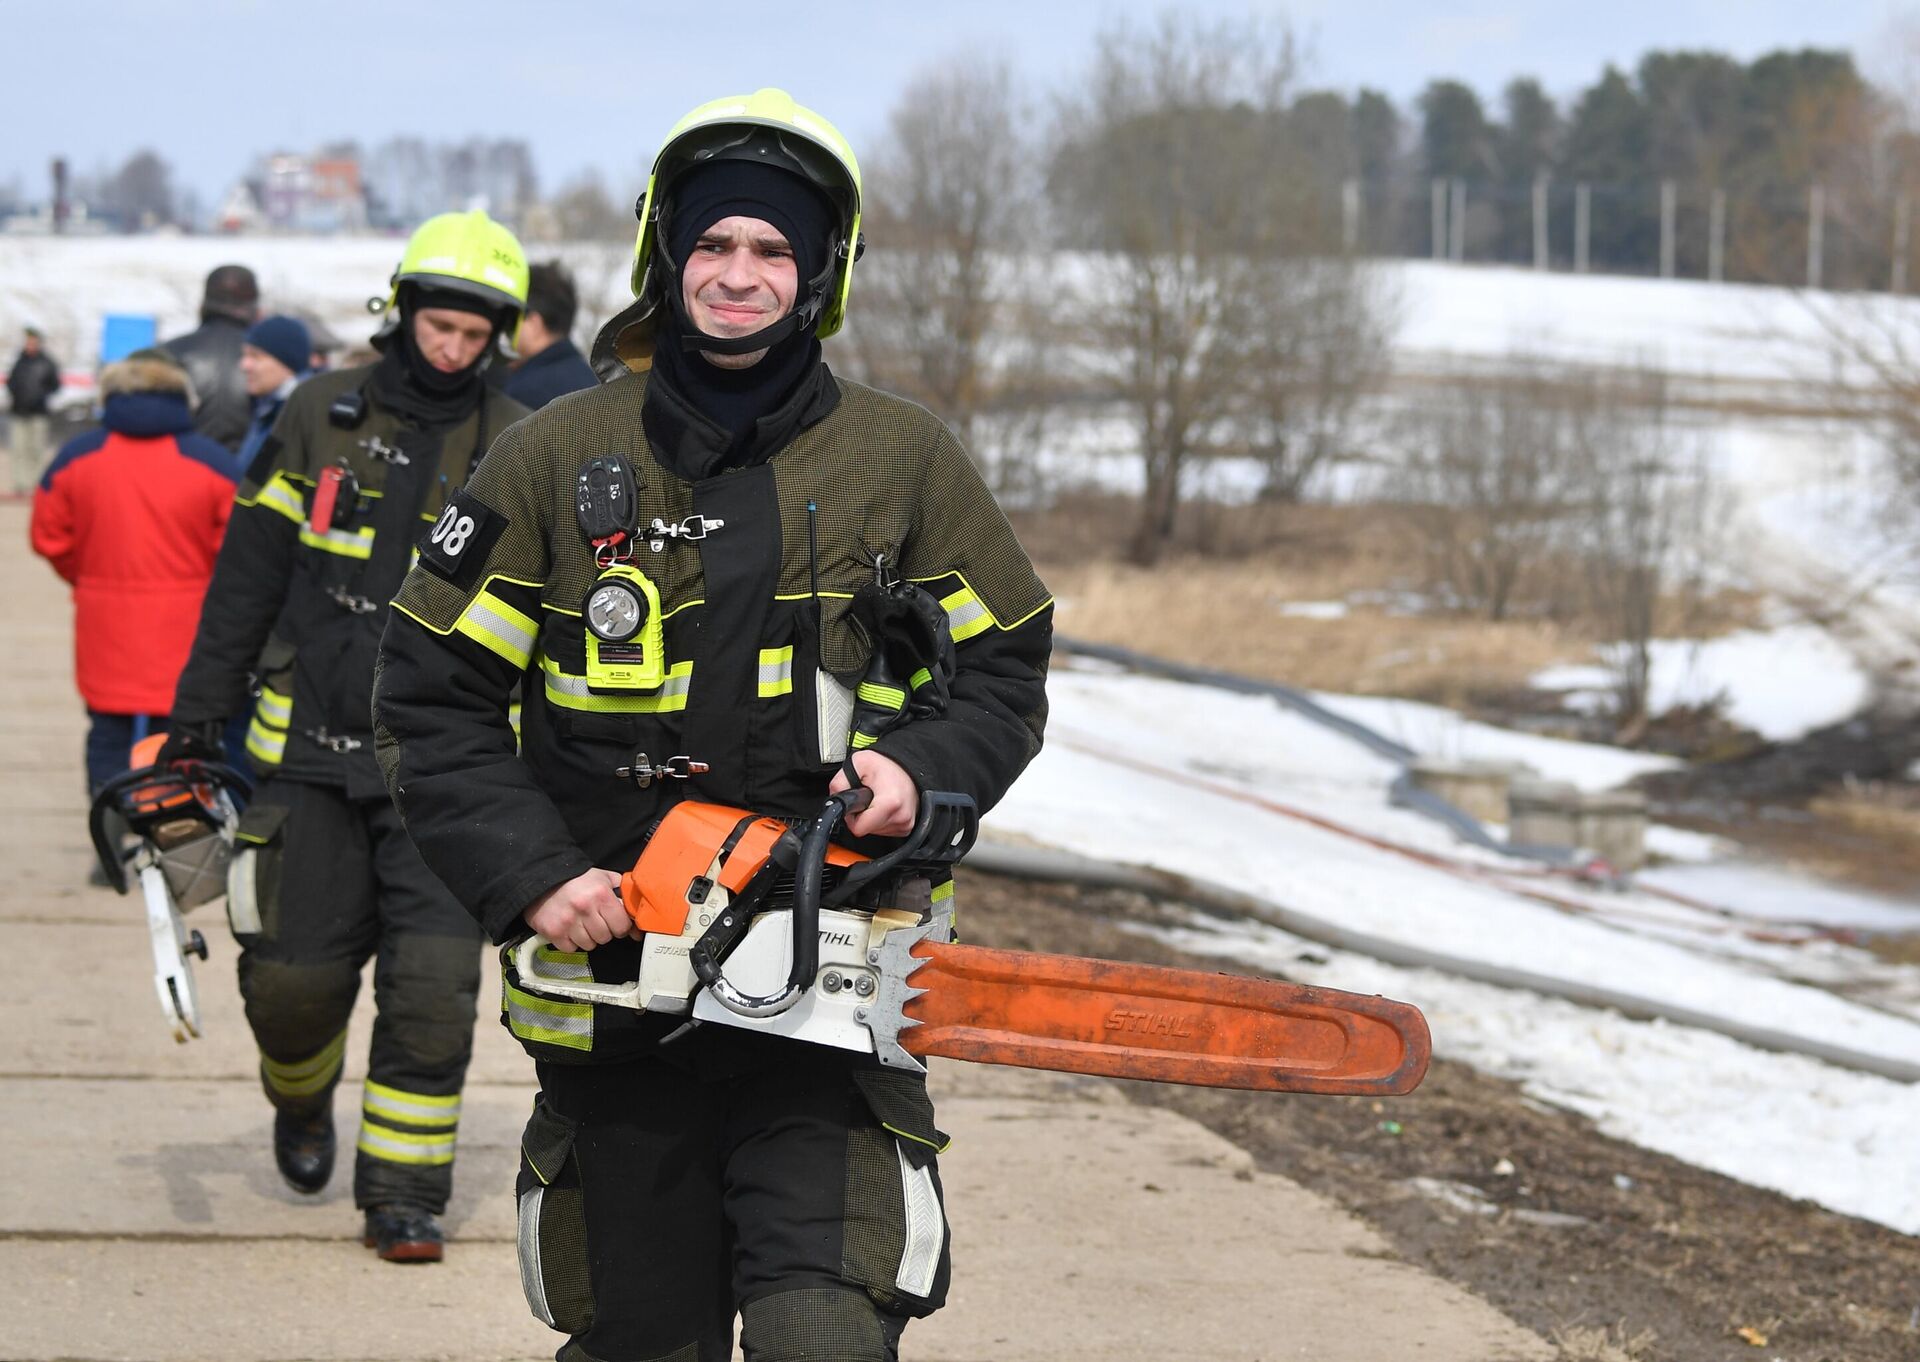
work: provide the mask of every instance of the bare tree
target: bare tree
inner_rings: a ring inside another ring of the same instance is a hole
[[[1005,58],[980,56],[932,67],[913,78],[892,112],[888,137],[866,170],[865,231],[874,249],[858,280],[863,295],[850,330],[865,373],[935,410],[972,448],[977,417],[988,404],[1007,401],[1008,366],[994,361],[994,349],[1019,257],[1043,242],[1029,104]]]
[[[1079,290],[1087,302],[1081,352],[1096,357],[1090,368],[1133,414],[1145,488],[1130,555],[1142,564],[1155,561],[1172,534],[1190,463],[1214,455],[1263,450],[1275,495],[1298,494],[1317,448],[1296,438],[1304,356],[1342,372],[1347,358],[1326,353],[1299,333],[1314,323],[1291,305],[1321,285],[1358,276],[1321,265],[1338,253],[1311,169],[1310,151],[1291,135],[1287,120],[1295,67],[1295,45],[1286,27],[1255,22],[1204,25],[1168,12],[1150,33],[1118,28],[1102,36],[1085,92],[1065,105],[1048,183],[1070,240],[1090,252]],[[1319,414],[1330,416],[1343,407],[1329,392]],[[1322,437],[1316,455],[1323,459],[1335,442]]]
[[[1405,415],[1399,424],[1401,450],[1385,480],[1384,492],[1423,547],[1431,588],[1444,593],[1452,604],[1500,621],[1519,605],[1545,605],[1536,594],[1522,601],[1522,587],[1541,587],[1575,498],[1584,416],[1572,408],[1590,403],[1591,394],[1566,372],[1511,356],[1499,377],[1483,382],[1457,381]]]
[[[176,206],[170,164],[156,152],[146,149],[135,153],[99,185],[100,206],[116,218],[124,231],[175,222]]]
[[[1637,742],[1649,718],[1652,642],[1661,632],[1690,633],[1707,595],[1718,547],[1723,495],[1700,439],[1673,419],[1665,375],[1638,370],[1600,383],[1574,428],[1580,476],[1571,542],[1584,567],[1588,608],[1611,643],[1606,660],[1613,673],[1619,742]]]

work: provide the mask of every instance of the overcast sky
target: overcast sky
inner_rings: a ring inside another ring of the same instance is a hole
[[[906,0],[724,0],[710,4],[623,0],[464,0],[459,5],[337,0],[310,5],[258,0],[196,0],[184,6],[105,0],[0,0],[8,113],[0,147],[0,179],[17,179],[33,199],[44,196],[49,158],[64,153],[79,174],[111,166],[148,144],[172,161],[180,182],[212,202],[260,152],[352,137],[369,146],[397,132],[455,141],[475,134],[526,138],[548,189],[589,167],[602,171],[619,198],[638,189],[655,144],[678,116],[704,99],[770,84],[783,86],[839,124],[858,149],[873,144],[902,85],[919,69],[982,51],[1004,53],[1039,91],[1061,88],[1085,65],[1094,33],[1120,20],[1151,21],[1162,5],[1111,0],[959,0],[938,6]],[[1308,83],[1347,90],[1374,85],[1404,103],[1433,77],[1462,78],[1491,100],[1513,75],[1534,75],[1563,97],[1592,82],[1607,61],[1629,67],[1646,49],[1710,48],[1746,59],[1776,47],[1847,47],[1879,75],[1916,5],[1878,0],[1472,0],[1189,0],[1177,8],[1215,17],[1286,14],[1312,54]]]

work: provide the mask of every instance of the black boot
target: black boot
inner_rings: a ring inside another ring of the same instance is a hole
[[[437,1262],[443,1259],[444,1236],[434,1213],[420,1206],[407,1203],[390,1203],[366,1209],[363,1244],[374,1249],[382,1260],[393,1262]]]
[[[331,1109],[305,1116],[282,1110],[276,1111],[274,1130],[274,1152],[277,1166],[285,1181],[296,1191],[310,1195],[321,1192],[331,1177],[336,1158],[336,1141]]]

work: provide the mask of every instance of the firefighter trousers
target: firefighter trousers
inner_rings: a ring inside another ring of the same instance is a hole
[[[723,1362],[732,1355],[734,1320],[747,1362],[829,1357],[840,1362],[893,1362],[904,1325],[937,1309],[946,1297],[950,1252],[935,1154],[942,1145],[920,1076],[882,1072],[871,1058],[775,1037],[755,1037],[766,1053],[751,1069],[716,1078],[650,1057],[604,1064],[537,1064],[542,1089],[523,1138],[518,1185],[520,1266],[530,1308],[545,1324],[572,1336],[556,1355],[563,1362]]]
[[[367,960],[374,959],[375,1014],[356,1148],[354,1195],[359,1208],[402,1201],[442,1212],[450,1192],[462,1087],[472,1048],[482,939],[476,924],[421,860],[388,799],[352,799],[341,788],[270,777],[258,788],[238,827],[235,874],[253,887],[252,899],[230,892],[228,913],[240,947],[239,986],[260,1053],[263,1088],[275,1108],[306,1115],[329,1109],[344,1065],[347,1026]]]

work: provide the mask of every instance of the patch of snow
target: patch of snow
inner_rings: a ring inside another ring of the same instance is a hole
[[[1763,631],[1749,630],[1707,640],[1653,640],[1649,648],[1649,708],[1655,715],[1680,706],[1698,706],[1723,698],[1728,719],[1772,741],[1787,741],[1854,715],[1871,696],[1871,684],[1851,652],[1821,627],[1801,622]],[[1573,664],[1545,668],[1530,679],[1540,689],[1566,692],[1569,709],[1604,703],[1603,693],[1611,687],[1613,673],[1604,666]]]
[[[1661,824],[1650,824],[1646,830],[1643,843],[1647,853],[1670,861],[1702,863],[1725,857],[1731,849],[1731,844],[1714,836]]]
[[[1322,620],[1336,620],[1345,618],[1350,611],[1345,601],[1288,601],[1280,604],[1279,613],[1286,617]]]
[[[1313,943],[1261,923],[1225,923],[1196,917],[1189,927],[1149,931],[1184,950],[1276,970],[1302,982],[1417,1001],[1430,1022],[1435,1054],[1517,1082],[1540,1100],[1584,1114],[1609,1134],[1743,1181],[1799,1197],[1912,1234],[1920,1233],[1920,1183],[1911,1176],[1912,1132],[1920,1127],[1920,1087],[1840,1069],[1810,1059],[1761,1051],[1718,1034],[1656,1022],[1642,1022],[1540,995],[1391,966]]]

